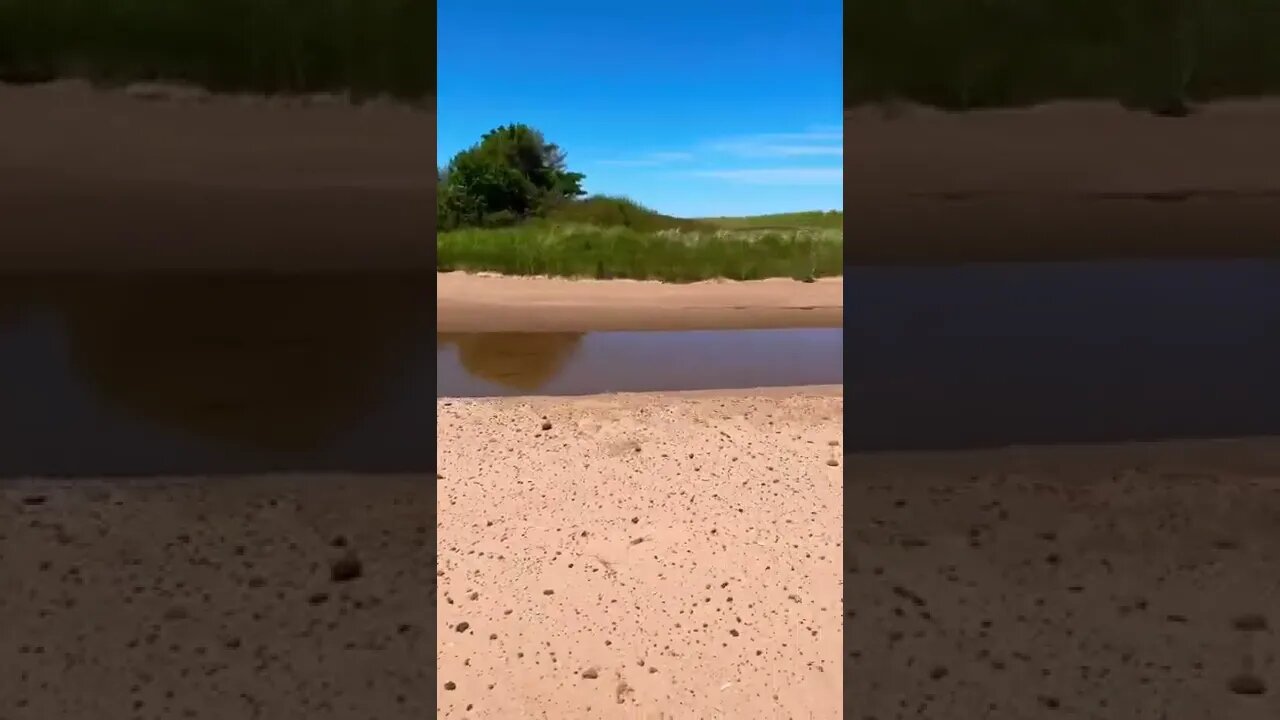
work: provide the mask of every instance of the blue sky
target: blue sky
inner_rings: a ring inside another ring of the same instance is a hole
[[[600,1],[438,0],[438,165],[477,141],[482,133],[504,123],[522,122],[537,128],[567,152],[569,168],[586,174],[587,192],[628,196],[663,213],[686,217],[759,214],[842,207],[842,0],[759,1],[699,0]]]

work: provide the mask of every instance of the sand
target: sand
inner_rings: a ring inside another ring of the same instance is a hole
[[[843,326],[843,278],[823,278],[810,283],[787,279],[772,279],[753,281],[710,281],[685,284],[672,284],[653,281],[571,279],[536,277],[517,277],[453,272],[437,274],[437,328],[439,332],[574,332],[620,330],[655,330],[730,329]]]
[[[379,101],[358,107],[332,98],[267,99],[259,96],[211,95],[186,88],[96,89],[75,80],[28,86],[0,85],[0,215],[4,220],[0,267],[7,271],[268,270],[425,270],[434,253],[434,100],[420,108]]]
[[[6,640],[0,654],[0,716],[9,720],[108,720],[146,718],[427,718],[433,699],[433,509],[426,477],[279,476],[98,482],[0,481],[0,611]],[[333,565],[352,557],[360,562],[360,576],[334,581]]]
[[[1260,720],[1280,716],[1280,617],[1280,441],[1275,438],[846,456],[834,467],[843,401],[837,390],[778,390],[740,393],[438,401],[438,515],[422,478],[287,477],[67,483],[0,481],[0,605],[7,643],[0,655],[0,717],[22,720],[200,717],[421,718],[436,701],[442,718],[838,717],[843,669],[845,718],[1131,718]],[[350,553],[362,561],[360,577],[335,583],[333,564]],[[438,531],[438,579],[428,557]]]
[[[1174,720],[1275,718],[1280,715],[1280,669],[1276,628],[1280,615],[1280,439],[1022,448],[987,451],[849,456],[846,471],[844,524],[849,543],[845,581],[846,718],[1144,718]]]
[[[497,718],[698,717],[838,717],[840,686],[840,531],[838,443],[843,402],[838,387],[722,393],[438,402],[438,514],[425,477],[263,476],[96,481],[0,480],[0,609],[7,641],[0,655],[0,716],[8,720],[152,718],[423,718],[438,701],[439,717]],[[359,576],[344,578],[348,557],[359,560]],[[438,578],[430,553],[438,534]]]
[[[439,580],[438,663],[441,718],[840,718],[841,667],[840,586],[841,531],[839,445],[843,401],[838,387],[724,394],[626,395],[571,399],[441,400],[438,405]]]
[[[850,219],[846,264],[939,260],[1062,259],[1159,256],[1224,256],[1275,253],[1280,224],[1280,122],[1280,99],[1222,101],[1199,107],[1189,118],[1170,118],[1126,110],[1111,102],[1056,102],[1030,108],[951,113],[903,105],[894,116],[872,106],[845,111],[845,209]]]

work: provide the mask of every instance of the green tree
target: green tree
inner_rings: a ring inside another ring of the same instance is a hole
[[[582,182],[585,175],[567,170],[565,152],[555,144],[547,142],[540,132],[522,123],[500,127],[485,133],[478,144],[460,152],[451,159],[447,167],[439,170],[437,197],[439,226],[445,230],[463,226],[491,226],[509,224],[532,217],[543,216],[558,204],[583,195]]]

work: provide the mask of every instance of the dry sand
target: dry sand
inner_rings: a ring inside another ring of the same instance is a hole
[[[432,505],[426,477],[294,477],[163,479],[133,482],[1,482],[0,492],[0,606],[4,639],[0,652],[0,717],[9,720],[78,720],[306,718],[424,718],[432,711],[434,599]],[[334,565],[352,557],[360,562],[358,578],[332,577]]]
[[[905,105],[893,117],[872,106],[845,112],[845,209],[850,220],[845,263],[932,259],[1042,259],[1117,256],[1223,255],[1276,252],[1280,217],[1280,99],[1221,101],[1201,107],[1188,118],[1168,118],[1127,110],[1111,102],[1058,102],[1030,108],[950,113]]]
[[[439,582],[438,647],[440,718],[840,718],[841,478],[838,462],[843,400],[838,388],[720,394],[606,396],[572,399],[443,400],[438,404]]]
[[[849,456],[846,468],[844,525],[849,544],[845,588],[846,718],[1073,718],[1177,720],[1244,720],[1280,717],[1280,641],[1280,440],[1268,439],[1081,447],[1055,447],[930,454]]]
[[[672,284],[653,281],[568,279],[537,277],[516,277],[452,272],[437,274],[437,328],[439,332],[562,332],[665,329],[670,330],[793,327],[841,327],[843,323],[843,278],[825,278],[809,283],[788,279],[749,281],[710,281],[685,284]]]
[[[361,106],[325,99],[274,99],[207,94],[175,87],[163,92],[94,89],[82,82],[69,81],[31,86],[0,85],[0,213],[4,220],[0,267],[8,271],[203,269],[230,270],[331,269],[425,269],[433,256],[435,106],[412,107],[380,102]]]

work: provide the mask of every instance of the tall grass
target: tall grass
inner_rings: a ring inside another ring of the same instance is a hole
[[[106,84],[139,81],[175,81],[195,83],[211,90],[274,93],[348,92],[357,97],[385,95],[417,101],[434,93],[434,60],[431,53],[434,4],[420,0],[0,0],[0,81],[29,82],[75,77]]]
[[[742,217],[720,217],[702,218],[702,222],[726,229],[753,229],[810,228],[843,229],[843,211],[815,211]]]
[[[843,236],[841,231],[816,229],[687,231],[678,228],[645,233],[628,227],[535,224],[501,229],[463,229],[437,235],[437,268],[442,271],[490,271],[513,275],[541,275],[608,279],[619,278],[687,282],[719,278],[739,280],[784,277],[806,280],[843,274]]]
[[[846,107],[897,99],[954,109],[1024,105],[1059,99],[1116,99],[1132,106],[1158,110],[1183,101],[1208,101],[1225,97],[1280,94],[1280,4],[1272,0],[1006,0],[932,0],[923,3],[898,0],[863,0],[846,6]]]
[[[624,227],[643,232],[653,232],[676,229],[694,231],[700,230],[713,231],[717,226],[703,221],[678,218],[662,214],[629,198],[616,196],[594,195],[587,198],[566,203],[552,209],[545,220],[552,224],[579,224],[603,227]]]

